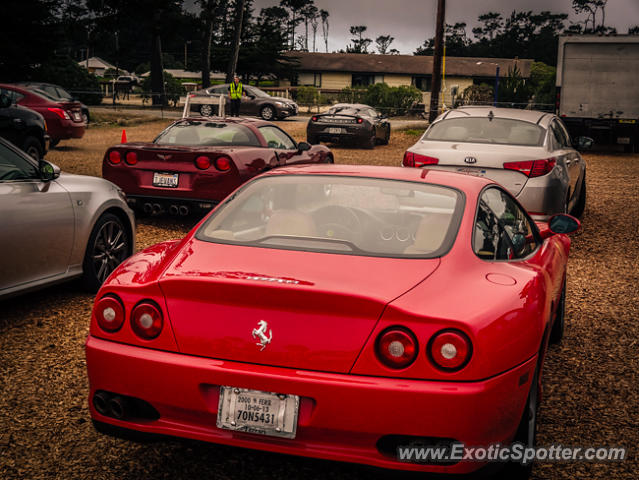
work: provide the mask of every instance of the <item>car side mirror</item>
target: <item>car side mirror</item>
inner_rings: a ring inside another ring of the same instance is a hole
[[[575,139],[575,145],[574,145],[577,150],[588,150],[592,148],[594,141],[592,138],[584,136],[580,136]]]
[[[40,178],[44,181],[50,181],[55,179],[59,177],[61,171],[59,167],[45,160],[41,160],[39,164],[39,168]]]
[[[556,214],[550,218],[547,224],[541,225],[540,232],[543,239],[547,238],[555,234],[570,234],[579,230],[581,226],[580,221],[576,218],[567,214]]]
[[[298,151],[301,152],[307,151],[311,149],[311,145],[309,143],[305,142],[300,142],[298,145]]]

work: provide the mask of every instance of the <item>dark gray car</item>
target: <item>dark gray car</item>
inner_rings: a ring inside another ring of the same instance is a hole
[[[240,115],[251,116],[258,116],[265,120],[270,121],[294,116],[298,114],[298,106],[294,101],[281,97],[272,96],[258,88],[253,86],[244,85],[243,89],[246,94],[241,100]],[[217,85],[193,93],[194,97],[201,96],[216,96],[221,94],[226,96],[226,112],[230,111],[230,99],[228,95],[229,84]],[[201,115],[210,116],[213,112],[212,106],[208,104],[202,104],[197,109]],[[191,104],[197,104],[197,98],[191,98]]]
[[[377,144],[389,144],[391,129],[390,123],[385,116],[370,106],[362,104],[343,104],[335,104],[325,113],[312,116],[307,125],[307,143],[314,144],[323,141],[334,143],[355,143],[371,149]]]
[[[115,185],[101,178],[61,173],[59,168],[46,161],[37,162],[8,142],[0,138],[0,243],[2,250],[0,257],[0,299],[77,277],[82,277],[84,286],[95,292],[115,268],[135,250],[135,229],[133,212],[128,208],[122,190]]]

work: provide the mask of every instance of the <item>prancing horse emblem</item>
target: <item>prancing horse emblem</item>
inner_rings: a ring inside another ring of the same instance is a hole
[[[267,322],[261,319],[258,323],[258,328],[254,328],[252,331],[252,337],[254,338],[258,337],[260,341],[256,345],[261,347],[260,351],[264,350],[265,347],[271,342],[272,338],[272,330],[268,330],[268,337],[266,333],[267,332],[268,326]]]

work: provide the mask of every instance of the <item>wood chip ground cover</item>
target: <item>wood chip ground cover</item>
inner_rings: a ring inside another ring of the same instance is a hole
[[[301,478],[311,479],[372,477],[381,479],[392,474],[355,465],[300,458],[186,441],[169,441],[143,445],[105,437],[94,432],[87,410],[88,383],[83,349],[93,298],[71,283],[0,302],[0,478],[125,479],[156,478],[178,479]],[[543,381],[543,397],[539,414],[538,444],[626,446],[630,458],[623,463],[547,463],[535,465],[533,479],[638,479],[639,405],[639,155],[607,154],[584,154],[588,168],[588,201],[583,221],[583,230],[575,236],[568,274],[567,327],[563,344],[549,349]],[[89,128],[84,139],[64,142],[46,157],[69,172],[99,176],[105,148],[120,141],[121,127]],[[414,142],[417,136],[395,131],[390,144],[371,151],[334,147],[336,163],[398,165],[406,148]],[[140,219],[136,230],[139,249],[160,241],[183,236],[198,219],[178,220],[168,217]],[[129,141],[151,140],[169,122],[157,121],[126,128]],[[304,123],[282,121],[281,125],[299,140],[304,139]]]

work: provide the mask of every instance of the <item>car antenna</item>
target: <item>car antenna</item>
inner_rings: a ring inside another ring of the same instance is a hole
[[[490,112],[489,110],[488,117],[489,121],[492,121],[494,117],[494,114],[492,110]]]

